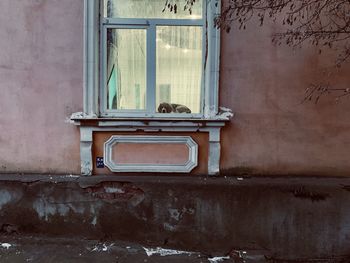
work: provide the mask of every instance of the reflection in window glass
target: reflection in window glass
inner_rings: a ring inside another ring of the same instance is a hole
[[[184,5],[185,1],[179,1],[178,4],[179,6],[176,13],[171,12],[167,9],[163,11],[165,3],[165,0],[104,0],[104,12],[106,17],[123,18],[165,18],[170,19],[202,19],[202,0],[198,0],[193,4],[191,15],[188,10],[184,10]]]
[[[158,107],[161,103],[178,104],[185,106],[193,113],[199,113],[200,109],[202,77],[202,28],[193,26],[157,26],[157,37],[156,41],[157,45],[156,56],[156,81],[157,95],[156,102]]]
[[[127,109],[138,110],[145,109],[146,89],[146,30],[140,29],[107,29],[107,89],[108,103],[107,108],[120,110]]]

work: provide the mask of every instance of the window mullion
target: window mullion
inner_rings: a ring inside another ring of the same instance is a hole
[[[100,101],[99,99],[100,107],[100,113],[105,113],[107,109],[107,76],[106,78],[107,72],[107,27],[102,24],[100,26],[100,67],[101,71],[100,80]]]
[[[156,25],[154,24],[150,24],[150,25],[147,32],[147,111],[150,113],[154,113],[156,108]]]

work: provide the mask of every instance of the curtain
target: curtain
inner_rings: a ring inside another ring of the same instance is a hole
[[[200,108],[202,79],[202,27],[190,26],[157,26],[156,33],[156,110],[159,104],[165,102],[185,105],[194,113],[201,112]],[[146,108],[146,30],[142,29],[107,29],[107,53],[108,63],[107,67],[108,91],[108,109],[132,109],[141,110]],[[175,18],[201,17],[201,2],[197,3],[196,7],[191,15],[186,11],[177,14],[162,12],[165,0],[105,0],[105,14],[109,17],[129,17],[138,18],[157,17],[162,18],[166,17]]]

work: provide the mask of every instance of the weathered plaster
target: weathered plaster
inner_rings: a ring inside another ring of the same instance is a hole
[[[349,191],[350,180],[346,178],[245,178],[230,177],[214,178],[207,177],[129,176],[96,176],[74,179],[63,176],[52,176],[51,180],[41,176],[30,175],[22,181],[10,179],[14,176],[0,176],[0,187],[12,194],[4,194],[0,214],[1,230],[6,233],[29,234],[44,234],[50,236],[72,236],[92,239],[106,238],[139,242],[146,246],[163,246],[192,251],[209,251],[215,255],[239,254],[241,249],[253,251],[264,251],[264,255],[285,259],[297,259],[324,258],[348,256],[350,211],[347,207],[350,200]],[[18,217],[19,213],[26,215]]]
[[[82,109],[83,58],[82,54],[83,42],[83,1],[71,0],[51,0],[47,1],[27,0],[23,1],[1,0],[0,5],[0,75],[1,82],[0,111],[0,145],[0,172],[79,173],[79,131],[64,121],[73,113]]]
[[[336,57],[329,52],[324,52],[320,57],[314,48],[307,46],[301,49],[293,49],[284,45],[274,46],[271,42],[271,35],[284,29],[265,21],[266,25],[262,27],[258,26],[258,21],[253,20],[245,30],[232,29],[230,33],[222,33],[221,50],[220,93],[220,104],[232,108],[235,115],[230,124],[222,130],[222,152],[221,169],[244,170],[260,175],[282,175],[349,176],[350,166],[348,159],[348,154],[350,147],[350,124],[349,120],[350,104],[348,98],[337,104],[332,96],[324,97],[316,106],[313,102],[302,104],[306,88],[312,83],[323,81],[327,82],[327,70],[335,70],[332,66]],[[336,87],[347,87],[350,80],[349,72],[350,68],[348,62],[332,74],[331,82]]]
[[[350,106],[347,100],[335,105],[331,98],[322,99],[317,106],[311,103],[301,104],[305,88],[311,83],[324,78],[324,66],[332,65],[333,57],[331,52],[325,52],[322,56],[318,56],[316,51],[309,47],[293,50],[285,46],[274,47],[271,43],[271,34],[282,29],[268,23],[263,27],[257,26],[254,20],[244,31],[233,29],[230,34],[221,33],[220,99],[219,104],[232,109],[235,115],[221,132],[221,168],[230,171],[249,171],[256,174],[285,175],[295,174],[304,175],[348,176],[350,168],[348,153],[350,146],[350,127],[348,114]],[[72,112],[83,112],[83,0],[20,1],[0,0],[0,77],[1,81],[0,112],[0,126],[2,130],[0,134],[0,172],[76,173],[80,173],[80,155],[86,154],[91,145],[84,145],[85,151],[80,153],[79,129],[66,122]],[[344,65],[333,77],[332,81],[335,85],[343,87],[348,85],[350,78],[348,65]],[[92,167],[91,161],[83,165],[83,173],[90,174]],[[212,142],[212,149],[217,148],[217,142]],[[212,166],[214,172],[218,171],[218,166]]]
[[[10,203],[14,203],[21,199],[22,197],[22,193],[18,192],[13,192],[12,193],[11,188],[2,188],[0,191],[0,209],[1,209],[6,205]]]

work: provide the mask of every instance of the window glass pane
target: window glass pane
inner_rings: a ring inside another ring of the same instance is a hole
[[[156,66],[156,93],[157,111],[167,113],[170,111],[192,113],[201,113],[200,109],[202,78],[202,28],[191,26],[159,26],[157,29],[157,37],[156,41],[157,45]]]
[[[178,6],[176,14],[173,12],[171,12],[167,9],[163,12],[166,0],[104,0],[104,12],[106,17],[123,18],[155,18],[188,19],[202,19],[202,0],[197,0],[193,5],[191,14],[188,10],[184,10],[185,1],[178,1],[177,4]]]
[[[125,109],[140,110],[145,109],[146,91],[146,30],[142,29],[107,29],[107,109]]]

